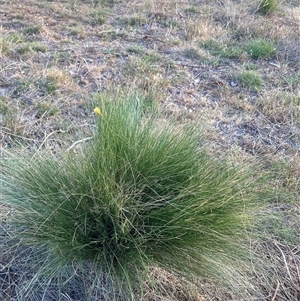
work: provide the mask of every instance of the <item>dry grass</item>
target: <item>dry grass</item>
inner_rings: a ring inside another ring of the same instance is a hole
[[[263,16],[256,12],[257,6],[256,2],[234,1],[157,1],[81,1],[71,0],[50,1],[42,0],[12,1],[2,0],[0,10],[1,18],[0,55],[0,118],[1,126],[0,141],[1,153],[4,157],[7,150],[18,151],[24,147],[34,152],[45,147],[54,151],[58,147],[67,148],[84,137],[89,137],[94,123],[90,104],[94,94],[119,87],[139,89],[152,100],[163,104],[169,114],[176,115],[184,122],[201,117],[207,125],[207,145],[214,154],[231,153],[233,160],[264,161],[267,169],[276,170],[276,185],[290,192],[287,200],[279,197],[262,216],[275,216],[281,219],[278,227],[282,230],[278,236],[275,223],[271,228],[264,228],[265,237],[251,243],[252,249],[262,254],[260,262],[255,262],[269,271],[264,274],[255,266],[245,268],[253,277],[252,288],[242,300],[298,300],[300,296],[300,249],[299,225],[300,161],[300,42],[300,9],[298,1],[282,1],[277,9],[271,15]],[[204,300],[238,300],[238,296],[214,283],[199,283],[198,289]],[[274,42],[276,53],[266,58],[252,58],[247,52],[247,46],[253,39],[266,39]],[[238,80],[238,75],[250,71],[261,77],[263,85],[258,89],[252,89]],[[178,300],[194,300],[187,291],[184,298],[175,291],[182,284],[161,272],[162,283],[168,279],[174,284],[173,292]],[[293,241],[285,241],[291,235],[295,237]],[[153,296],[148,300],[159,300]]]

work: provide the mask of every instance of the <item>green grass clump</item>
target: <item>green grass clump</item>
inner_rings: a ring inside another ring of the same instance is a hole
[[[210,54],[214,56],[218,56],[228,58],[238,58],[242,56],[244,51],[241,47],[232,45],[232,46],[225,45],[214,40],[210,40],[203,42],[199,45],[207,50]]]
[[[244,231],[251,223],[260,195],[254,185],[259,186],[246,167],[239,167],[211,157],[201,150],[199,129],[195,126],[180,127],[160,117],[147,106],[141,97],[136,96],[125,100],[114,99],[110,101],[104,96],[97,99],[98,127],[92,142],[81,151],[52,154],[42,153],[31,158],[7,158],[2,164],[3,168],[1,193],[6,205],[12,206],[16,213],[10,222],[19,230],[14,235],[20,239],[20,245],[30,250],[29,255],[37,249],[38,255],[30,255],[30,262],[37,268],[36,275],[21,289],[22,296],[29,296],[38,285],[49,285],[57,278],[56,292],[66,290],[67,283],[76,279],[85,294],[82,300],[93,300],[91,294],[99,287],[106,290],[105,300],[127,300],[134,299],[135,294],[141,294],[141,283],[149,267],[158,266],[170,271],[188,276],[227,277],[222,267],[242,260]],[[86,285],[88,276],[93,289]],[[84,284],[77,279],[85,276]],[[87,273],[87,267],[97,272]],[[98,294],[98,301],[105,297]]]
[[[208,50],[209,53],[214,56],[221,55],[223,51],[224,47],[221,43],[213,39],[206,41],[200,43],[200,46],[207,50]]]
[[[106,21],[106,12],[103,10],[97,10],[91,13],[91,20],[92,18],[91,23],[94,25],[103,25]]]
[[[255,59],[264,58],[270,57],[276,53],[276,51],[275,47],[273,43],[266,40],[260,39],[254,39],[248,44],[247,51],[250,56]]]
[[[26,42],[21,44],[16,48],[16,52],[20,54],[25,54],[31,51],[36,52],[41,52],[45,53],[47,50],[46,46],[40,43],[34,42]]]
[[[41,26],[37,25],[38,26],[31,26],[26,28],[22,31],[24,35],[36,35],[40,33],[41,31]]]
[[[260,0],[258,8],[258,12],[265,15],[268,15],[274,12],[278,6],[278,0]]]
[[[263,84],[263,81],[261,77],[257,72],[249,70],[250,71],[245,71],[239,74],[238,76],[238,80],[241,82],[242,86],[246,87],[252,90],[256,90],[256,91],[260,90]]]

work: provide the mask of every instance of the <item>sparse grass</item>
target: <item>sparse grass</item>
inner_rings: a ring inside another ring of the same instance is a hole
[[[261,99],[257,102],[257,106],[259,109],[270,122],[276,124],[299,124],[300,120],[300,107],[298,102],[296,97],[295,99],[290,93],[277,91],[276,90],[269,93],[263,93]]]
[[[145,24],[145,19],[138,16],[136,17],[133,16],[128,19],[122,20],[124,24],[131,26],[139,26],[143,24],[144,22]]]
[[[164,96],[164,91],[168,88],[170,84],[168,79],[163,76],[163,70],[160,68],[163,63],[158,61],[162,58],[158,55],[151,55],[145,53],[141,53],[142,49],[135,49],[141,54],[137,57],[132,57],[127,63],[124,67],[123,71],[127,78],[130,79],[131,85],[132,87],[136,87],[141,91],[147,94],[156,95],[157,101],[158,103]]]
[[[223,27],[215,26],[209,19],[205,20],[197,18],[187,19],[187,23],[185,27],[185,37],[187,41],[196,40],[201,40],[203,41],[210,40],[212,35],[217,38],[219,38],[224,32],[225,31],[221,28]]]
[[[26,92],[31,84],[32,83],[28,80],[26,81],[20,81],[15,85],[15,89],[13,90],[12,95],[13,97],[17,97],[21,95],[22,93]]]
[[[9,108],[6,104],[2,104],[0,114],[2,130],[3,130],[3,136],[2,138],[6,136],[6,135],[11,136],[12,140],[13,140],[15,136],[20,136],[21,138],[24,134],[24,131],[25,125],[20,113],[17,110]]]
[[[56,108],[53,104],[45,102],[41,102],[37,104],[38,111],[36,115],[39,119],[40,118],[44,116],[53,116],[58,112],[58,108]]]
[[[47,94],[53,94],[57,89],[53,80],[47,80],[47,78],[42,80],[37,83],[38,89],[42,92],[40,93]]]
[[[66,89],[72,89],[74,85],[74,83],[70,75],[66,72],[57,68],[58,67],[52,67],[50,68],[45,70],[43,76],[38,84],[38,86],[42,88],[47,94],[51,94],[60,89],[62,90]]]
[[[277,241],[283,244],[289,244],[295,246],[299,243],[299,238],[297,232],[297,228],[289,227],[288,224],[290,221],[292,224],[292,220],[288,221],[288,220],[293,215],[289,213],[293,210],[293,206],[287,203],[286,206],[288,209],[283,213],[279,211],[274,211],[269,208],[269,214],[262,217],[258,227],[259,227],[258,233],[268,233],[269,238]]]
[[[203,55],[201,55],[200,51],[198,49],[194,48],[189,48],[185,50],[184,51],[184,56],[190,59],[195,60],[199,60],[203,59]]]

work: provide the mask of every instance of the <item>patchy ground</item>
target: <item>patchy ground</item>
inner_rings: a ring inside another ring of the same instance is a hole
[[[186,122],[190,119],[200,119],[207,124],[207,144],[214,154],[231,153],[233,160],[250,160],[263,159],[265,166],[277,174],[276,184],[290,193],[289,200],[277,199],[269,208],[271,214],[276,216],[278,229],[273,219],[260,226],[269,238],[253,242],[253,248],[263,253],[262,258],[270,262],[268,275],[257,275],[253,285],[259,300],[300,300],[300,239],[299,235],[300,199],[300,39],[300,5],[298,1],[283,1],[271,15],[262,15],[257,12],[258,3],[231,0],[217,1],[201,0],[179,1],[163,0],[128,1],[116,0],[88,1],[64,0],[58,1],[34,0],[14,1],[0,0],[1,25],[0,48],[0,140],[1,154],[25,147],[34,152],[42,148],[73,147],[75,142],[91,136],[93,128],[93,110],[92,101],[95,93],[112,91],[117,88],[138,90],[146,95],[150,102],[157,102],[165,106],[166,111],[177,116]],[[201,284],[200,289],[208,300],[230,300],[236,297],[209,284]],[[249,300],[254,300],[254,295],[249,295]]]

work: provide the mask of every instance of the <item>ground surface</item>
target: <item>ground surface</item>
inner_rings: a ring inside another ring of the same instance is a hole
[[[262,228],[268,239],[253,243],[253,248],[262,253],[262,257],[270,261],[268,276],[255,274],[254,285],[259,293],[255,296],[249,296],[249,300],[300,300],[300,195],[300,32],[300,5],[298,1],[283,1],[272,14],[265,16],[257,12],[258,2],[201,0],[177,1],[166,0],[124,1],[84,1],[66,0],[56,1],[36,0],[12,1],[0,0],[1,27],[0,46],[0,139],[1,155],[25,147],[33,152],[43,148],[74,147],[74,143],[90,136],[93,128],[93,108],[91,104],[95,93],[109,91],[116,88],[138,89],[152,101],[163,104],[168,112],[186,121],[201,118],[207,126],[207,144],[213,154],[231,153],[232,159],[250,161],[262,158],[266,168],[274,170],[278,177],[275,184],[289,192],[289,199],[277,199],[268,210],[278,219],[267,222]],[[237,300],[235,296],[210,284],[201,283],[200,290],[206,300]],[[257,58],[252,42],[262,43],[262,39],[268,41],[274,49],[264,55],[261,49]]]

